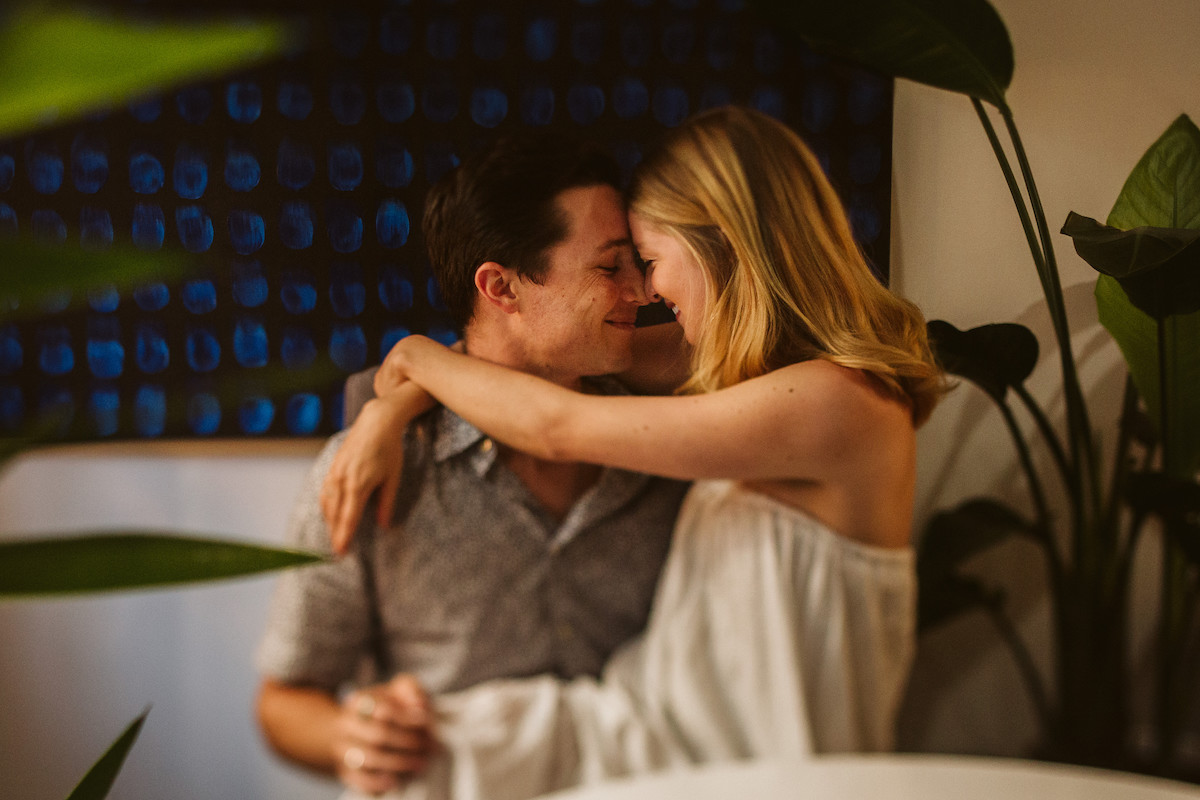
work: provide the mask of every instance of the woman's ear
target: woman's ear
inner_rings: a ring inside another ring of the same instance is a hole
[[[516,313],[519,309],[518,289],[519,285],[517,272],[498,263],[489,261],[484,263],[477,268],[474,279],[476,289],[482,299],[506,313]]]

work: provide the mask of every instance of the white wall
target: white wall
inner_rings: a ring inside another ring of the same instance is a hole
[[[0,604],[0,795],[31,800],[60,799],[121,728],[148,704],[154,704],[148,723],[113,794],[113,798],[312,798],[333,796],[332,788],[280,766],[261,748],[249,709],[255,680],[250,663],[272,579],[256,578],[196,588],[82,599]],[[1012,33],[1018,66],[1009,97],[1039,181],[1050,224],[1056,228],[1071,210],[1103,219],[1140,155],[1181,111],[1200,122],[1200,4],[1193,0],[1056,0],[992,0]],[[1005,185],[969,103],[960,97],[900,81],[895,108],[893,241],[893,284],[933,316],[965,328],[988,322],[1020,321],[1032,328],[1052,352],[1041,293]],[[317,446],[263,443],[79,449],[27,458],[0,477],[0,532],[123,524],[168,526],[258,541],[280,541],[286,515]],[[916,749],[1012,754],[1023,752],[1033,733],[1011,666],[979,619],[966,619],[924,639],[902,730],[902,743]],[[1019,499],[1021,487],[1005,436],[987,403],[964,387],[947,401],[923,432],[917,526],[935,510],[977,493]],[[1067,239],[1058,236],[1057,249],[1095,424],[1112,428],[1122,374],[1118,355],[1094,320],[1091,270],[1075,257]],[[1023,624],[1035,634],[1041,629],[1036,554],[1014,547],[981,567],[1020,578],[1009,584],[1021,602]],[[1036,393],[1060,411],[1054,364],[1047,360],[1034,377]]]

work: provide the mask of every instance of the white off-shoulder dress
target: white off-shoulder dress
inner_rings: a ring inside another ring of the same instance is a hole
[[[601,677],[565,681],[549,677],[493,681],[435,699],[442,748],[426,775],[395,795],[410,800],[517,800],[584,783],[704,762],[752,758],[799,759],[818,753],[891,749],[894,721],[915,648],[916,577],[913,550],[876,548],[848,540],[796,509],[730,481],[698,481],[683,504],[646,632],[616,652]]]

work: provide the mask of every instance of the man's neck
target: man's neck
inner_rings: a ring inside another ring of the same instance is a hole
[[[577,391],[583,386],[583,376],[561,370],[540,362],[532,356],[523,343],[499,332],[482,330],[473,325],[464,332],[464,341],[467,353],[475,357],[516,370],[537,376],[556,384]]]

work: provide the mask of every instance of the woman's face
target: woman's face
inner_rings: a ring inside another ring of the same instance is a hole
[[[683,327],[684,338],[693,345],[698,339],[705,308],[707,290],[701,266],[676,238],[660,227],[649,223],[635,213],[630,215],[630,227],[635,247],[641,259],[647,264],[646,275],[647,295],[653,300],[655,295],[662,298]]]

